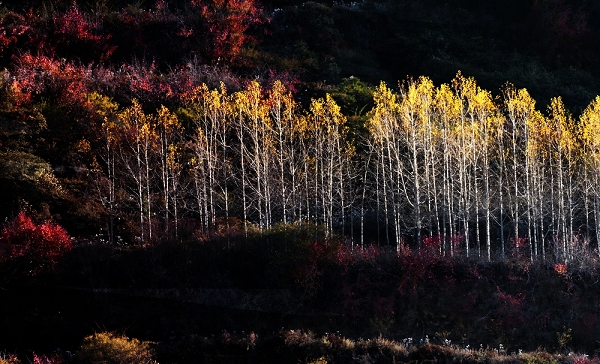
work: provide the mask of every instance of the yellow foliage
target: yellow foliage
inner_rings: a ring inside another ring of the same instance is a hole
[[[130,339],[124,336],[118,336],[113,333],[107,332],[102,332],[86,337],[80,349],[76,354],[78,362],[94,364],[153,364],[157,362],[153,359],[154,354],[151,342],[143,341],[134,338]]]
[[[562,98],[558,97],[556,98],[552,98],[549,108],[549,119],[556,133],[556,142],[560,150],[564,150],[566,152],[571,153],[576,151],[578,146],[577,145],[576,134],[574,128],[574,123],[570,114],[565,109]]]
[[[441,123],[443,127],[448,128],[455,124],[456,120],[460,117],[462,107],[460,99],[454,94],[449,85],[443,83],[437,90],[435,94],[434,103],[435,114],[441,119]]]
[[[376,143],[381,143],[397,130],[399,126],[398,123],[397,115],[399,107],[396,96],[387,86],[384,82],[381,82],[374,92],[373,96],[375,105],[373,109],[369,112],[369,122],[368,127]]]
[[[596,153],[600,152],[600,96],[597,96],[592,102],[584,111],[580,117],[580,122],[581,136],[584,144],[587,149]]]
[[[118,120],[122,123],[123,127],[127,128],[131,127],[138,128],[149,122],[149,118],[142,109],[141,105],[137,99],[134,99],[131,106],[127,108],[118,114]]]
[[[11,354],[0,354],[0,364],[20,364],[21,362],[22,361],[18,360],[16,356]]]
[[[415,82],[409,82],[407,89],[401,90],[401,100],[398,106],[403,124],[403,128],[409,132],[413,132],[416,134],[420,134],[429,128],[432,121],[433,110],[432,109],[434,94],[434,86],[432,81],[428,78],[422,76]]]
[[[327,364],[328,362],[325,356],[322,356],[318,358],[313,360],[308,361],[309,364]]]
[[[118,103],[114,102],[111,98],[103,95],[97,92],[92,93],[87,95],[86,101],[98,115],[103,119],[113,116],[117,113],[119,107]]]
[[[162,105],[158,111],[157,116],[157,120],[158,124],[162,126],[167,133],[169,133],[176,129],[181,128],[181,125],[176,115],[170,112],[168,108]]]
[[[309,114],[310,126],[314,129],[310,130],[316,135],[320,135],[325,143],[335,143],[340,140],[344,139],[347,133],[346,121],[346,117],[341,113],[341,109],[328,93],[325,98],[313,99],[310,106],[310,116]]]

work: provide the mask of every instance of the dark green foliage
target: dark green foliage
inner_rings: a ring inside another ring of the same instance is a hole
[[[331,92],[331,96],[335,99],[336,103],[340,106],[344,115],[351,116],[364,116],[373,106],[373,86],[362,81],[358,77],[351,76],[342,80]]]
[[[1,216],[7,218],[13,213],[25,204],[30,203],[36,208],[40,208],[49,201],[53,201],[61,197],[64,192],[59,181],[55,176],[51,167],[46,161],[30,153],[13,151],[0,152],[0,186],[5,197],[0,205]]]

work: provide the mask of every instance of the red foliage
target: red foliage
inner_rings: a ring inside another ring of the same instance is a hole
[[[23,16],[13,13],[11,13],[5,16],[0,27],[0,52],[3,52],[13,44],[17,43],[19,37],[23,35],[30,27],[25,24],[25,19]]]
[[[189,94],[197,86],[205,82],[212,87],[217,87],[223,78],[231,89],[236,89],[239,81],[230,74],[206,67],[199,70],[192,65],[179,67],[166,74],[159,71],[155,63],[135,62],[131,64],[126,63],[117,68],[108,67],[100,65],[83,65],[66,60],[40,54],[36,55],[26,52],[15,58],[15,63],[11,73],[11,95],[16,108],[38,102],[42,99],[51,99],[61,105],[78,110],[86,107],[86,95],[94,91],[121,100],[137,99],[143,104],[166,104]]]
[[[338,241],[329,240],[324,242],[320,241],[315,242],[309,245],[306,254],[298,263],[294,272],[294,276],[297,284],[310,294],[315,294],[322,288],[322,278],[326,266],[331,266],[339,264],[339,252],[343,249],[343,245]]]
[[[33,356],[32,364],[60,364],[64,363],[64,360],[59,356],[58,355],[54,355],[49,357],[45,355],[38,355],[34,353]]]
[[[92,54],[97,54],[101,61],[107,60],[116,48],[108,43],[111,36],[98,34],[100,29],[100,23],[97,21],[90,21],[79,9],[75,4],[66,13],[62,13],[55,14],[53,18],[54,24],[54,31],[57,45],[67,49],[67,53],[71,53],[79,57],[89,55],[90,50]]]
[[[556,273],[562,276],[566,276],[568,271],[567,266],[566,264],[559,263],[555,263],[557,264],[554,264],[554,269]]]
[[[420,252],[416,252],[409,255],[399,256],[398,263],[402,270],[402,275],[398,285],[398,292],[404,294],[415,295],[424,282],[433,282],[435,277],[432,271],[432,267],[439,261],[439,258],[433,255]]]
[[[241,51],[243,44],[252,39],[247,33],[250,27],[263,22],[262,14],[262,10],[258,3],[254,0],[192,0],[191,3],[199,12],[208,25],[211,35],[213,45],[212,55],[215,60],[224,59],[222,60],[231,61],[235,59]]]
[[[0,236],[0,241],[2,241],[7,251],[8,258],[12,258],[25,255],[30,255],[45,262],[53,263],[67,251],[71,249],[72,245],[70,237],[66,230],[59,225],[49,222],[38,224],[34,223],[32,219],[23,212],[20,212],[16,218],[5,225]]]
[[[74,65],[76,64],[63,60],[60,61],[54,58],[41,55],[34,56],[30,53],[25,53],[16,60],[16,68],[13,75],[13,89],[21,95],[20,103],[26,103],[41,95],[54,95],[62,105],[67,105],[82,104],[85,100],[85,94],[89,92],[93,81],[92,68]]]
[[[347,244],[339,244],[336,256],[336,263],[342,268],[344,273],[348,272],[349,267],[358,262],[369,262],[375,264],[377,259],[381,253],[380,249],[372,244],[364,247],[356,246],[353,247]]]
[[[47,50],[45,44],[47,36],[45,31],[40,27],[43,27],[41,18],[31,11],[23,15],[12,12],[9,12],[0,19],[0,56],[8,60],[17,49],[22,47],[26,49]]]
[[[97,91],[111,95],[119,94],[126,99],[138,98],[142,103],[163,101],[175,95],[171,83],[174,83],[178,91],[185,92],[187,87],[191,87],[185,75],[166,77],[160,74],[153,63],[149,65],[138,63],[131,65],[126,63],[116,70],[99,66],[95,67],[79,65],[65,60],[58,60],[52,57],[25,53],[16,60],[16,66],[13,72],[13,81],[12,88],[16,99],[15,103],[21,105],[36,101],[41,97],[55,97],[59,104],[71,107],[83,107],[86,103],[86,95],[93,91]]]
[[[506,328],[513,328],[520,327],[527,319],[524,311],[525,299],[525,293],[520,292],[514,295],[504,292],[498,286],[495,298],[498,305],[497,311],[498,319],[498,323]]]
[[[300,83],[300,79],[295,75],[287,71],[277,71],[271,68],[269,71],[268,77],[266,77],[266,81],[263,87],[271,89],[273,85],[276,81],[280,81],[285,87],[288,91],[295,95],[299,91],[298,87]]]
[[[435,253],[435,252],[439,251],[443,237],[441,235],[437,235],[435,236],[427,236],[422,239],[422,243],[425,250],[429,252]]]
[[[61,39],[66,42],[71,42],[74,40],[82,40],[99,41],[103,39],[103,37],[92,33],[94,29],[98,28],[98,24],[88,21],[74,4],[65,14],[55,14],[54,19],[53,17],[55,28],[55,33],[62,36]]]
[[[589,14],[594,10],[588,9],[584,3],[565,0],[550,0],[546,1],[536,1],[532,7],[531,19],[533,24],[533,46],[539,50],[548,60],[557,65],[562,65],[566,63],[585,63],[590,64],[596,60],[595,44],[597,37],[589,26]]]
[[[123,64],[117,73],[118,81],[124,81],[123,89],[128,88],[132,96],[138,100],[154,102],[167,99],[175,95],[168,79],[159,73],[154,62],[148,65],[141,63],[127,64]],[[173,79],[173,81],[180,82],[185,85],[185,80]]]

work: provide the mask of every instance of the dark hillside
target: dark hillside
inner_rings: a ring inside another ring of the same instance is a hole
[[[372,247],[351,251],[350,247],[335,241],[308,244],[279,239],[277,233],[260,238],[271,240],[269,246],[257,241],[237,242],[228,250],[222,250],[224,240],[197,245],[161,245],[151,249],[129,249],[117,250],[99,246],[80,246],[64,257],[58,270],[27,278],[25,261],[16,261],[3,265],[3,277],[2,310],[12,314],[3,316],[0,340],[6,348],[27,349],[49,354],[54,348],[76,351],[82,337],[96,331],[125,332],[130,336],[158,342],[157,350],[159,362],[195,362],[196,358],[218,348],[201,339],[227,332],[234,341],[253,331],[260,340],[256,343],[268,346],[273,335],[292,335],[282,329],[328,336],[333,331],[338,338],[384,338],[415,347],[427,342],[452,348],[499,348],[507,353],[531,352],[541,347],[557,353],[582,352],[593,354],[597,348],[598,328],[598,296],[597,270],[568,269],[541,263],[533,265],[515,249],[512,259],[502,263],[486,263],[455,257],[441,257],[436,252],[406,253],[401,256]],[[268,351],[260,355],[276,355]]]
[[[598,363],[600,328],[599,252],[600,236],[600,4],[592,0],[305,1],[289,0],[2,0],[0,10],[0,311],[0,364],[97,362],[104,348],[121,347],[126,363],[265,362],[331,362]]]

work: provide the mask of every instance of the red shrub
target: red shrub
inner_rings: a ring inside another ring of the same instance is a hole
[[[505,328],[513,329],[520,326],[527,321],[527,317],[524,311],[526,300],[526,296],[521,292],[514,294],[515,295],[504,292],[497,285],[497,291],[494,298],[498,306],[496,311],[497,317],[497,323]]]
[[[35,49],[39,51],[49,51],[44,43],[46,36],[43,30],[43,23],[40,18],[31,11],[26,14],[20,14],[10,11],[1,17],[0,24],[0,59],[9,60],[13,54],[18,53],[18,49]]]
[[[560,263],[556,263],[555,265],[554,263],[554,269],[556,273],[562,276],[566,276],[568,272],[567,265],[565,264]]]
[[[66,13],[61,13],[55,14],[53,18],[57,45],[70,56],[76,56],[78,57],[87,56],[91,53],[97,55],[101,61],[107,60],[115,50],[115,46],[109,44],[110,35],[102,35],[98,34],[100,30],[101,26],[99,22],[88,19],[85,14],[81,12],[77,6],[73,5]]]
[[[0,240],[7,249],[4,249],[8,258],[12,258],[24,255],[30,255],[45,262],[54,263],[65,252],[71,249],[72,245],[70,237],[66,230],[59,225],[48,222],[37,224],[22,211],[16,218],[5,225],[0,236]]]
[[[253,25],[262,23],[262,10],[259,4],[254,0],[192,0],[191,5],[198,9],[200,14],[208,25],[212,42],[214,46],[213,51],[213,59],[223,59],[227,61],[232,61],[237,57],[245,43],[252,38],[246,33]]]
[[[38,355],[34,353],[33,355],[33,359],[32,364],[60,364],[64,363],[64,361],[60,356],[56,355],[50,356],[50,357],[43,355]]]
[[[98,27],[98,25],[89,21],[85,18],[83,13],[81,13],[76,5],[73,5],[65,14],[55,14],[54,18],[55,32],[60,35],[64,35],[64,42],[71,42],[75,39],[82,40],[100,41],[103,37],[93,34],[93,30]]]
[[[33,55],[30,53],[25,53],[15,59],[15,68],[13,72],[13,89],[16,95],[23,95],[20,103],[26,103],[32,101],[33,95],[37,98],[44,96],[54,95],[61,104],[70,105],[81,105],[85,100],[85,94],[89,92],[93,82],[92,71],[91,67],[80,66],[64,60],[60,60],[42,55]]]

